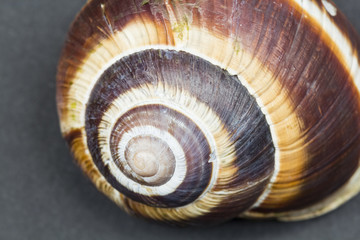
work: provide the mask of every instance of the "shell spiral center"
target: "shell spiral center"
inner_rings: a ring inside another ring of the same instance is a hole
[[[93,89],[86,109],[86,128],[88,145],[96,166],[112,186],[130,199],[148,206],[165,208],[186,206],[213,194],[216,202],[228,201],[223,196],[233,195],[239,205],[235,204],[235,208],[243,209],[249,207],[262,192],[273,171],[274,148],[272,143],[270,131],[265,118],[255,100],[235,76],[231,76],[228,72],[199,57],[181,51],[148,49],[121,58],[104,72]]]

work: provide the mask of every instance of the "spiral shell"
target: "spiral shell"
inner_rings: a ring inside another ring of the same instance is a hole
[[[193,225],[223,222],[236,217],[275,218],[282,220],[299,220],[321,215],[334,209],[359,192],[360,112],[359,37],[344,17],[330,0],[280,0],[270,1],[234,0],[226,1],[185,0],[171,1],[145,0],[89,0],[72,25],[59,63],[57,79],[57,102],[62,134],[68,143],[77,162],[99,190],[128,212],[142,217],[183,225]]]

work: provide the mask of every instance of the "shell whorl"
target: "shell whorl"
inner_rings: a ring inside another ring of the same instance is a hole
[[[62,131],[70,146],[77,162],[99,189],[127,211],[153,219],[184,224],[193,224],[224,221],[245,213],[247,217],[276,217],[282,219],[303,219],[330,211],[356,194],[360,189],[355,183],[359,178],[360,137],[359,52],[360,39],[331,1],[300,0],[252,1],[160,1],[90,0],[83,9],[71,27],[58,70],[57,100]]]
[[[214,203],[203,209],[221,207],[224,201],[223,197],[231,198],[234,203],[227,213],[229,217],[250,207],[255,199],[259,197],[269,180],[274,169],[273,146],[269,128],[263,115],[255,100],[234,76],[204,60],[188,53],[171,50],[150,49],[138,52],[122,58],[105,71],[93,89],[87,104],[86,119],[87,142],[95,164],[112,186],[133,200],[150,206],[163,208],[191,206],[193,202],[212,196]],[[232,96],[228,101],[218,102],[214,95],[225,99]],[[145,160],[146,169],[139,169]]]

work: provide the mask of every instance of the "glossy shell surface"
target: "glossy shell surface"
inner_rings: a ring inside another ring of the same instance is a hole
[[[359,157],[360,153],[359,37],[342,14],[331,1],[323,0],[227,1],[213,0],[209,1],[107,0],[91,0],[84,6],[71,27],[58,68],[57,83],[57,101],[62,133],[68,143],[77,162],[99,190],[128,212],[151,219],[180,224],[200,224],[221,222],[239,216],[256,218],[273,217],[283,220],[300,220],[320,215],[334,209],[360,191]]]

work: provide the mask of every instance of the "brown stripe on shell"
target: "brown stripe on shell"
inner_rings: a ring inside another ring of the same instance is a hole
[[[311,0],[320,9],[327,14],[331,21],[338,29],[347,39],[353,48],[353,54],[360,60],[360,52],[358,51],[360,44],[360,38],[358,33],[355,28],[351,25],[346,17],[336,5],[332,0],[325,0],[336,8],[336,15],[331,15],[326,9],[322,0]],[[309,17],[305,10],[304,11],[299,3],[295,3],[295,0],[286,0],[297,9],[297,11],[301,12],[308,17]],[[313,25],[317,25],[322,28],[324,23],[323,21],[318,22],[314,19],[309,19]],[[341,51],[341,49],[331,49],[334,51]],[[339,52],[335,54],[341,59]],[[331,39],[326,39],[326,41],[331,42]],[[334,37],[332,36],[328,36],[329,38]],[[337,46],[340,47],[342,46]]]
[[[338,27],[339,31],[343,33],[344,36],[347,36],[347,40],[351,43],[350,44],[353,48],[353,53],[359,60],[360,58],[360,51],[358,50],[360,46],[360,39],[359,34],[354,27],[350,24],[345,15],[338,9],[337,11],[337,15],[332,17],[333,21],[334,24]]]

